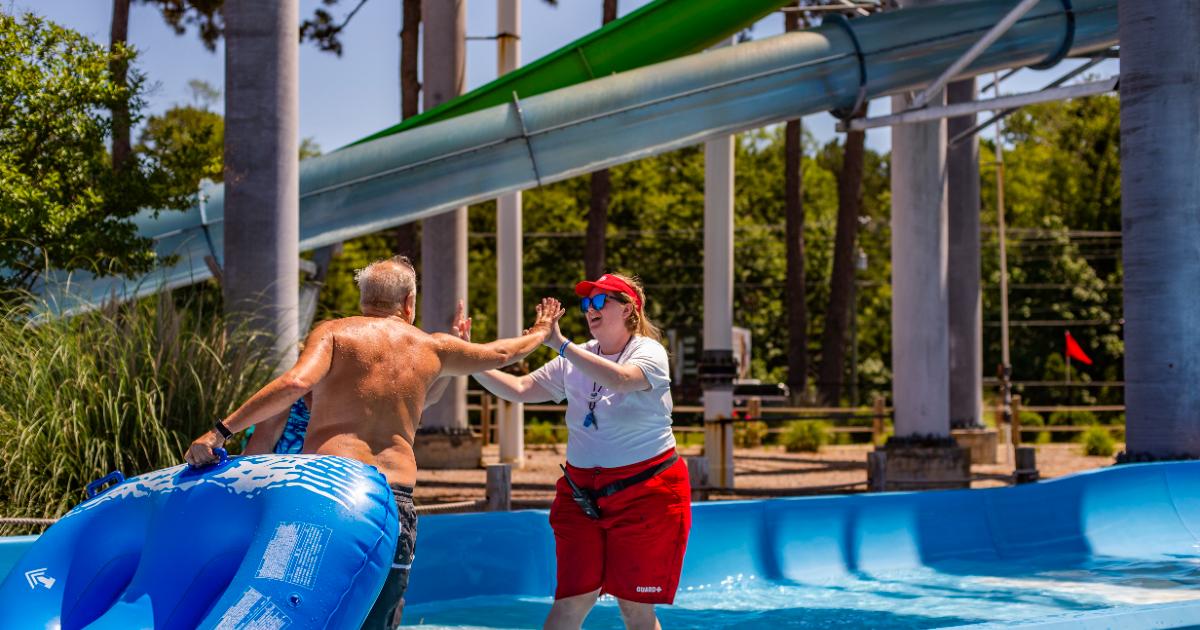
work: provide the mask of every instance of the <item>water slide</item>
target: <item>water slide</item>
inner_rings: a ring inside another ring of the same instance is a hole
[[[1101,628],[1197,626],[1200,617],[1200,461],[1114,466],[1035,484],[1005,488],[701,503],[693,505],[693,524],[675,606],[658,608],[664,628],[770,627],[939,627],[980,624],[986,627]],[[554,539],[544,510],[421,517],[419,550],[406,600],[405,621],[439,627],[516,628],[541,626],[555,583]],[[7,574],[35,537],[0,538],[0,578]],[[620,627],[615,602],[602,602],[587,620],[598,627]]]
[[[500,88],[449,118],[391,133],[303,162],[300,171],[300,248],[307,251],[511,192],[557,181],[741,131],[824,110],[850,108],[861,99],[917,88],[933,80],[1017,4],[1017,0],[971,0],[888,12],[850,21],[832,19],[817,28],[669,60],[531,96],[519,94],[495,105]],[[84,308],[110,297],[128,298],[202,281],[210,275],[204,256],[222,260],[223,187],[205,187],[199,205],[186,213],[141,214],[134,220],[142,234],[153,238],[159,256],[177,256],[176,264],[137,279],[51,276],[38,290],[61,312]],[[965,75],[1041,63],[1111,47],[1117,40],[1117,0],[1043,0],[965,70]],[[693,25],[667,21],[641,35],[652,50],[655,38]],[[758,15],[779,3],[749,2],[746,16]],[[594,71],[607,47],[582,56]],[[690,45],[696,49],[719,37],[696,37]],[[623,32],[612,23],[609,38]]]
[[[1174,627],[1200,624],[1200,461],[1116,466],[1035,484],[1005,488],[701,503],[693,505],[693,524],[675,607],[658,609],[664,627],[707,628],[730,627],[936,627],[988,623],[1000,628],[1021,625],[1080,628]],[[555,581],[554,539],[544,511],[422,517],[418,558],[406,600],[405,621],[420,619],[433,626],[536,627],[548,608]],[[588,619],[599,627],[616,614],[611,603]]]

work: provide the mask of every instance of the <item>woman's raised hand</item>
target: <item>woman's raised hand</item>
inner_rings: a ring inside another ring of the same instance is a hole
[[[464,301],[459,299],[456,312],[451,328],[451,334],[469,342],[471,339],[471,329],[472,319],[465,316]]]
[[[537,309],[537,319],[528,332],[539,332],[539,328],[545,327],[542,343],[555,349],[560,345],[564,339],[559,327],[559,321],[566,311],[559,301],[553,298],[543,298]]]

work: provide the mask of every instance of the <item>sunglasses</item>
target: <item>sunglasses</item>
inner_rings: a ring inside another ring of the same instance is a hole
[[[589,311],[589,307],[599,310],[603,309],[608,299],[611,298],[619,302],[623,301],[620,298],[603,293],[600,293],[594,296],[581,298],[580,307],[581,312],[585,314]]]

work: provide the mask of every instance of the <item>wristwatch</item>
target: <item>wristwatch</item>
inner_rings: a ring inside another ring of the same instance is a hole
[[[234,433],[224,424],[222,420],[219,419],[214,422],[214,429],[224,440],[228,440]]]

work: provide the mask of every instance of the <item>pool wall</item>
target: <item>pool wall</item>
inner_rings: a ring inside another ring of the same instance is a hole
[[[1115,466],[1040,483],[1006,488],[704,503],[694,505],[694,518],[680,588],[720,585],[723,581],[749,578],[786,582],[802,582],[927,566],[949,574],[984,563],[1007,576],[1038,568],[1071,568],[1099,558],[1159,559],[1183,556],[1200,557],[1200,461]],[[421,521],[413,579],[407,600],[416,603],[478,595],[502,594],[547,596],[553,593],[555,564],[552,534],[544,511],[423,517]]]

